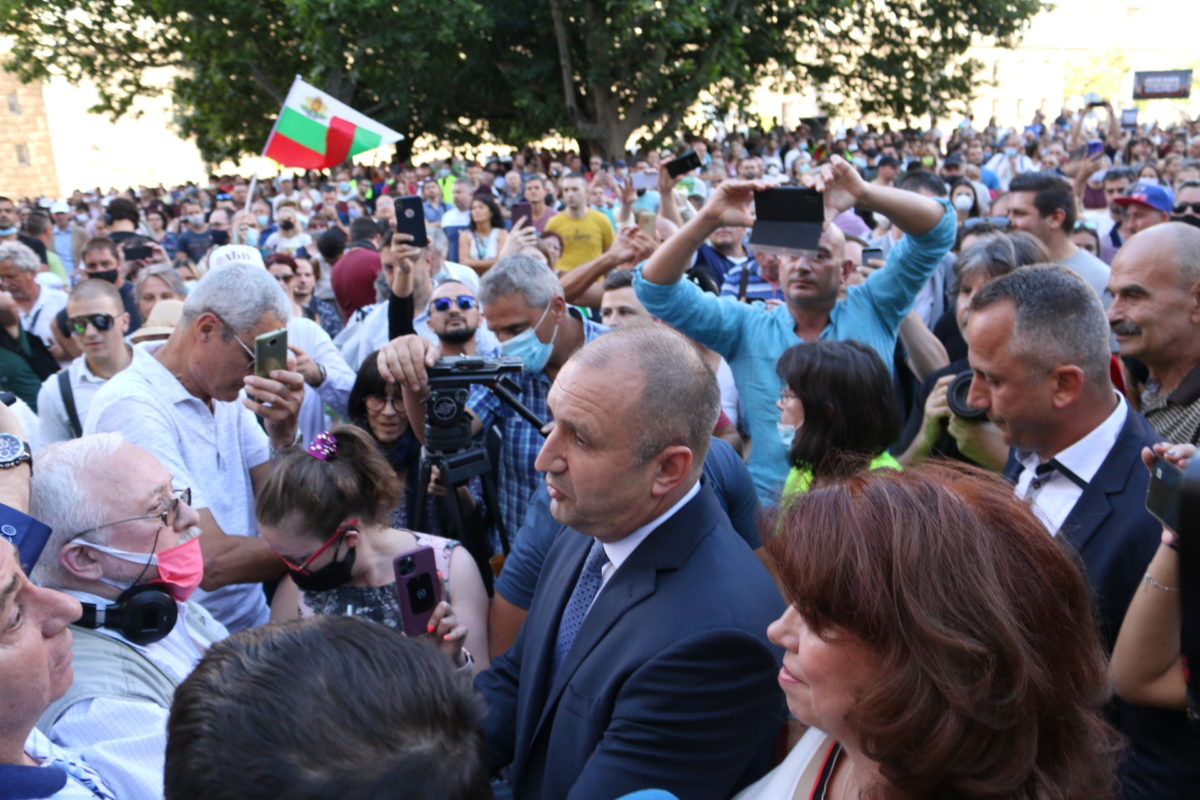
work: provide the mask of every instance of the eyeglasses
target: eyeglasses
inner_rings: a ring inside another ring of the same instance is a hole
[[[403,408],[401,399],[390,395],[386,396],[368,395],[364,401],[368,411],[375,413],[382,411],[387,405],[391,404],[398,412],[402,412]]]
[[[280,283],[287,283],[296,276],[293,274],[277,274],[274,276]]]
[[[453,301],[457,305],[459,309],[465,311],[475,308],[477,304],[476,298],[466,295],[460,295],[454,298]],[[431,300],[431,304],[436,311],[443,312],[450,310],[452,304],[452,299],[445,296]]]
[[[784,388],[780,390],[778,398],[780,403],[785,404],[789,401],[798,399],[798,397],[790,388],[785,386]]]
[[[351,530],[357,530],[358,519],[351,519],[342,524],[328,540],[315,552],[301,563],[297,563],[281,554],[276,553],[289,569],[303,575],[313,574],[310,566],[320,555],[332,545],[338,542]]]
[[[256,357],[254,352],[243,342],[234,329],[215,312],[209,311],[220,323],[228,335],[232,337],[239,345],[247,355],[248,361],[244,367],[247,372],[253,371],[256,363]]]
[[[1200,215],[1200,202],[1195,202],[1193,203],[1177,203],[1174,207],[1174,213],[1178,214],[1182,214],[1186,213],[1190,210],[1194,214]]]
[[[85,335],[88,323],[94,326],[97,331],[102,333],[108,331],[113,327],[115,320],[114,316],[110,314],[98,314],[92,314],[80,315],[69,318],[69,322],[71,329],[75,335]]]
[[[76,537],[99,530],[129,522],[153,519],[158,519],[161,527],[173,527],[177,516],[178,507],[181,502],[186,505],[190,505],[192,496],[190,488],[171,490],[171,498],[163,510],[149,514],[137,516],[103,524],[77,533]]]

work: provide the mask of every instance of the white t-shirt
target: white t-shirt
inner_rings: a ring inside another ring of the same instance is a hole
[[[54,373],[44,381],[38,394],[39,424],[30,442],[35,451],[54,443],[74,438],[60,388],[58,373]],[[87,366],[85,356],[80,356],[66,367],[80,426],[84,425],[92,399],[107,380],[96,376]],[[131,346],[132,359],[131,364],[135,361],[149,357],[139,346]]]
[[[326,380],[314,390],[307,385],[298,416],[298,423],[305,445],[316,435],[332,427],[331,420],[326,413],[326,404],[333,413],[345,417],[349,395],[355,381],[356,375],[328,335],[319,324],[305,317],[292,317],[287,324],[289,344],[297,346],[325,368]]]
[[[192,489],[192,507],[209,510],[224,534],[258,537],[250,470],[269,460],[269,441],[252,412],[240,403],[214,400],[212,409],[188,391],[171,372],[152,355],[164,344],[156,342],[143,345],[150,358],[140,359],[112,378],[95,394],[84,427],[85,434],[109,431],[119,432],[132,443],[149,451],[172,473],[174,487]],[[267,623],[269,612],[260,583],[234,584],[208,592],[197,590],[194,597],[232,632]]]
[[[39,294],[33,305],[28,312],[20,311],[20,325],[26,332],[38,336],[48,347],[55,344],[52,329],[54,319],[60,310],[66,306],[69,296],[63,291],[47,287],[39,284],[40,289]]]

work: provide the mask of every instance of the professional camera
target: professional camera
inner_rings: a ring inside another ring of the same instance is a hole
[[[466,404],[473,384],[505,387],[511,392],[517,389],[509,375],[523,371],[521,358],[490,358],[461,356],[441,358],[427,370],[430,392],[424,403],[426,407],[425,435],[427,449],[436,452],[451,452],[461,449],[470,443],[470,421],[466,414]]]
[[[975,408],[969,405],[967,400],[973,376],[973,372],[969,370],[957,374],[947,389],[947,401],[949,408],[954,415],[965,420],[983,420],[987,416],[985,410]]]

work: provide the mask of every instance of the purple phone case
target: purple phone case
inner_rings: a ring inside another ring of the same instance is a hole
[[[427,627],[434,610],[441,599],[442,584],[438,574],[433,547],[424,546],[399,554],[393,560],[393,567],[396,578],[396,589],[405,633],[410,636],[419,636],[427,633]],[[427,602],[418,595],[423,590],[432,592],[432,601],[425,609],[414,609],[414,602],[421,603]],[[401,573],[402,563],[405,558],[412,558],[413,569],[405,574]]]

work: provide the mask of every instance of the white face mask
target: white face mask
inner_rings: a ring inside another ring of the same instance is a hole
[[[785,424],[781,421],[777,421],[777,431],[781,442],[786,450],[790,451],[797,431],[797,426]]]
[[[960,211],[970,211],[973,205],[973,200],[969,195],[960,194],[955,197],[953,203],[955,208]]]

